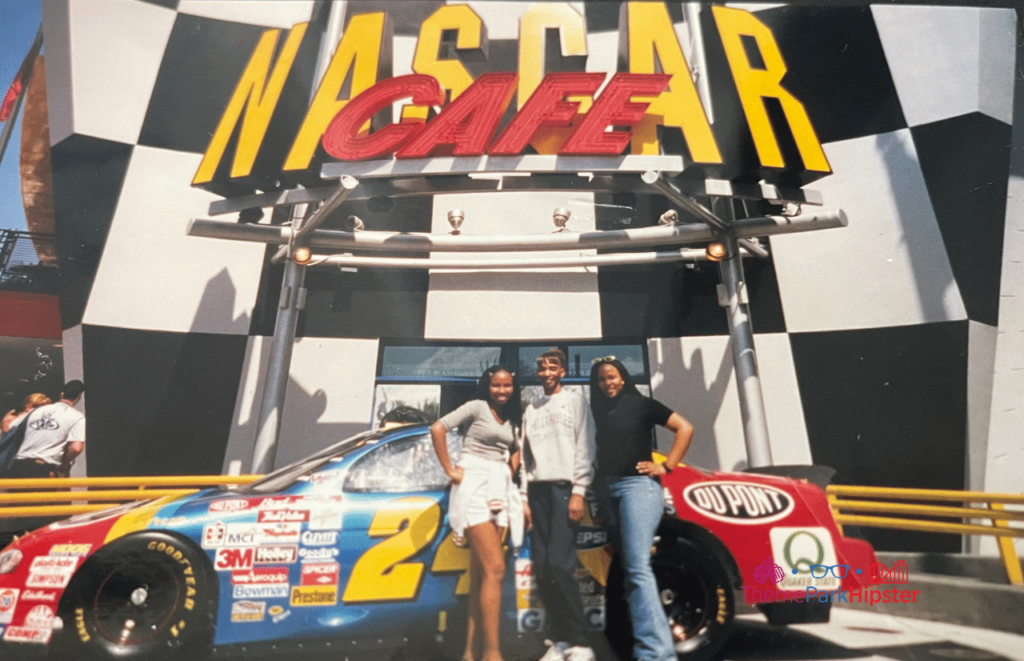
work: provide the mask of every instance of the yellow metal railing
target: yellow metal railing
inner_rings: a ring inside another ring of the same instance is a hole
[[[964,491],[829,485],[827,489],[828,498],[837,524],[861,526],[968,535],[990,535],[995,537],[1010,584],[1024,587],[1024,574],[1013,544],[1013,538],[1024,538],[1024,527],[1010,527],[1012,521],[1024,521],[1024,510],[1007,510],[1005,505],[1024,506],[1024,494],[1000,494]],[[987,520],[991,525],[964,523],[964,520]],[[933,519],[960,519],[960,523]],[[955,503],[960,505],[938,505],[930,503]],[[966,506],[976,503],[979,507]]]
[[[186,495],[208,487],[249,484],[263,476],[259,475],[218,476],[161,476],[137,477],[68,478],[0,479],[0,519],[39,517],[65,517],[109,508],[121,503]]]

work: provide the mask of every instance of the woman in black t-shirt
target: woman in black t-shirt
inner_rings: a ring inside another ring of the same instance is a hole
[[[676,657],[673,640],[651,567],[650,551],[664,507],[661,487],[656,478],[671,471],[683,457],[691,441],[694,428],[688,421],[659,402],[641,394],[624,366],[616,358],[610,357],[595,362],[590,374],[591,404],[596,425],[597,471],[604,521],[611,540],[620,556],[624,572],[624,587],[634,634],[633,658],[642,661],[673,661]],[[662,425],[675,433],[674,443],[664,463],[652,462],[652,431],[655,425]]]

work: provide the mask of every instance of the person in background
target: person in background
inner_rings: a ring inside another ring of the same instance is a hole
[[[426,413],[419,409],[407,406],[398,406],[385,413],[382,417],[379,424],[379,429],[384,430],[406,425],[425,424],[431,422]]]
[[[672,635],[651,567],[651,550],[664,508],[662,489],[657,477],[672,472],[690,446],[694,427],[684,418],[659,402],[640,393],[625,366],[612,356],[595,361],[590,374],[591,404],[597,428],[598,489],[605,526],[622,564],[624,575],[624,587],[634,636],[633,659],[640,661],[674,661],[676,654]],[[652,462],[652,431],[655,425],[662,425],[675,433],[675,439],[664,463]]]
[[[519,493],[512,480],[519,458],[518,433],[521,423],[520,391],[513,374],[500,364],[484,370],[477,384],[473,399],[434,422],[430,429],[433,446],[442,467],[453,483],[450,499],[449,519],[457,545],[462,545],[467,537],[471,551],[471,584],[469,616],[463,661],[475,660],[475,639],[480,628],[483,635],[483,661],[502,661],[499,645],[499,625],[502,581],[505,573],[505,561],[502,543],[506,528],[510,530],[513,545],[520,546],[523,534],[523,508]],[[467,424],[461,455],[457,466],[452,465],[447,446],[447,432]]]
[[[531,554],[538,592],[544,604],[549,634],[552,640],[541,661],[593,661],[595,657],[579,591],[579,586],[574,574],[577,562],[575,543],[578,525],[584,514],[584,497],[593,479],[594,443],[594,427],[590,408],[581,394],[561,389],[561,380],[566,374],[567,358],[562,350],[553,347],[537,358],[537,373],[543,388],[543,396],[528,404],[523,417],[524,449],[524,477],[521,487],[528,494],[528,505],[525,509],[527,525],[532,523]]]
[[[35,408],[50,404],[52,400],[47,396],[41,393],[34,393],[26,397],[23,402],[21,410],[11,410],[4,416],[0,425],[0,431],[5,433],[22,421],[27,414]]]
[[[81,380],[72,380],[65,384],[58,402],[36,408],[28,414],[24,440],[14,462],[12,477],[29,478],[67,476],[74,459],[84,450],[85,436],[85,415],[73,408],[81,398],[85,388]]]

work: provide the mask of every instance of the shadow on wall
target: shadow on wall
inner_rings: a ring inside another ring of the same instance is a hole
[[[652,376],[658,375],[662,378],[655,397],[671,408],[676,410],[695,426],[694,440],[684,459],[685,463],[708,469],[734,469],[721,466],[715,423],[722,409],[732,371],[731,355],[727,350],[723,355],[713,379],[705,388],[708,378],[704,371],[704,348],[695,348],[690,352],[688,361],[684,359],[683,339],[675,338],[665,338],[658,343],[658,356],[650,356]],[[659,449],[665,451],[671,446],[659,440]]]

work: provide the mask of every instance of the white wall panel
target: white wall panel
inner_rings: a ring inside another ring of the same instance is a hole
[[[62,347],[63,357],[64,379],[65,383],[74,379],[83,380],[88,388],[88,384],[85,380],[84,371],[82,325],[79,324],[63,331]],[[70,477],[87,477],[87,442],[86,449],[77,458],[70,472]],[[87,413],[86,405],[89,392],[85,392],[76,407],[80,412]]]
[[[596,269],[575,268],[501,272],[464,271],[458,272],[431,270],[424,335],[433,339],[518,339],[597,338],[601,336],[600,306]],[[457,208],[466,212],[462,233],[477,235],[505,235],[550,233],[554,231],[552,212],[557,207],[568,207],[573,214],[568,226],[573,231],[595,230],[593,195],[588,193],[507,193],[434,195],[432,232],[443,233],[452,231],[447,219],[448,210]],[[446,259],[489,259],[485,253],[434,253],[431,258],[440,262]],[[590,254],[586,251],[557,251],[545,254]],[[513,253],[501,253],[508,257],[533,253]]]
[[[294,347],[276,462],[278,468],[368,428],[371,419],[378,348],[378,340],[319,338],[299,338]],[[232,427],[224,460],[224,471],[232,460],[241,460],[244,472],[249,470],[255,441],[271,337],[249,337]]]
[[[310,20],[314,4],[313,0],[260,0],[256,2],[240,2],[236,0],[181,0],[178,7],[178,12],[214,19],[288,29],[295,24]]]
[[[71,0],[69,16],[72,102],[73,118],[70,128],[62,117],[58,123],[56,136],[65,137],[70,132],[132,144],[138,139],[164,52],[176,15],[174,11],[156,5],[130,0]],[[59,87],[64,83],[60,77],[53,87]],[[51,135],[51,143],[58,141],[55,135]]]
[[[206,217],[209,202],[220,198],[189,186],[202,155],[135,146],[84,317],[84,323],[138,329],[247,334],[262,269],[264,245],[186,236],[186,228],[191,218]],[[224,216],[224,222],[235,222],[236,217]]]
[[[47,106],[50,136],[50,144],[54,145],[74,133],[74,127],[71,58],[70,15],[69,0],[50,0],[41,4],[45,49],[47,101]]]
[[[875,4],[871,8],[906,119],[910,127],[977,111],[981,111],[1007,123],[1011,123],[1015,24],[1013,10],[965,7],[897,6]]]
[[[823,194],[826,208],[843,208],[849,220],[849,227],[772,237],[771,242],[787,330],[794,332],[881,327],[963,319],[966,314],[927,191],[909,129],[828,144],[824,148],[834,173],[810,186]]]
[[[687,418],[695,427],[694,439],[684,461],[705,468],[728,470],[741,469],[748,465],[742,420],[728,335],[678,338],[655,338],[648,341],[652,396]],[[788,338],[783,334],[755,335],[755,348],[757,352],[774,464],[811,464],[811,456]],[[659,429],[658,446],[664,451],[671,447],[672,434]]]

